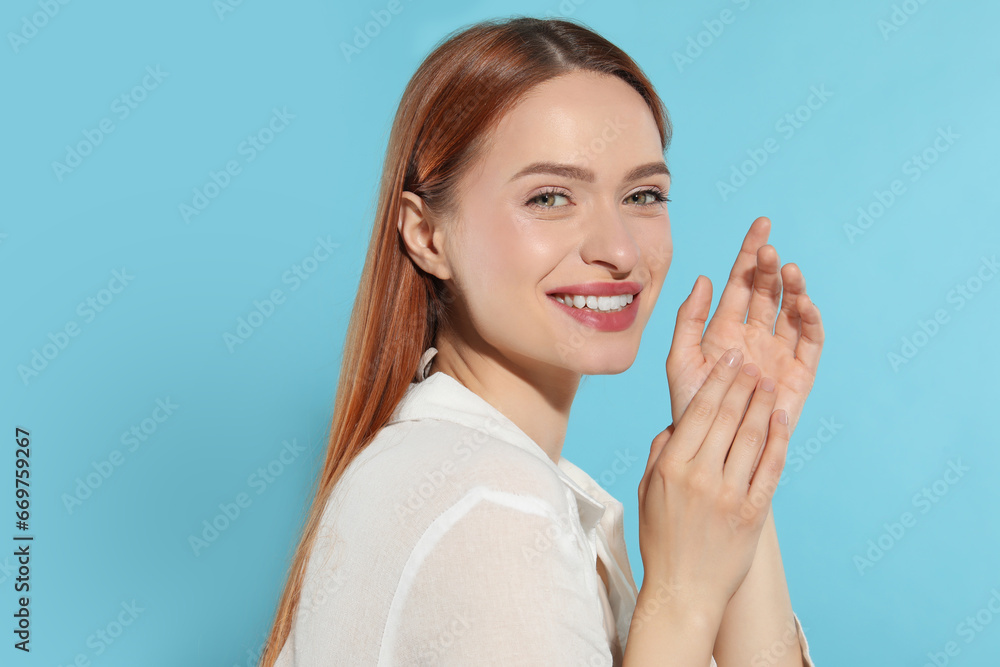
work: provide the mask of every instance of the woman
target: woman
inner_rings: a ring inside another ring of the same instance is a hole
[[[672,258],[667,199],[671,179],[663,157],[671,134],[665,108],[637,64],[603,38],[570,21],[517,18],[484,22],[449,37],[423,62],[404,92],[390,136],[374,230],[346,341],[328,454],[261,664],[270,667],[337,665],[707,665],[811,665],[804,637],[790,604],[770,508],[791,431],[812,385],[822,345],[822,324],[794,264],[780,269],[765,217],[752,224],[709,329],[703,333],[712,287],[699,279],[681,308],[666,368],[674,423],[654,438],[639,489],[643,587],[637,591],[625,552],[621,504],[560,454],[573,398],[583,375],[621,373],[631,366]]]

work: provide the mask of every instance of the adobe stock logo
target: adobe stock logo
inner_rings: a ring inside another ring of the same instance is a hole
[[[907,191],[907,186],[901,178],[894,178],[883,191],[878,187],[872,191],[872,197],[867,204],[856,208],[857,217],[854,223],[844,223],[843,227],[847,240],[853,245],[856,238],[863,235],[884,216]],[[950,126],[937,128],[935,137],[919,152],[914,153],[901,164],[900,171],[912,183],[919,181],[931,168],[956,142],[962,136],[955,133]]]
[[[737,165],[733,162],[728,180],[717,180],[716,184],[717,190],[724,203],[742,187],[768,162],[770,156],[778,152],[781,147],[780,141],[773,137],[769,137],[762,142],[760,147],[745,150],[748,158]],[[774,129],[786,141],[795,136],[834,95],[824,84],[812,85],[803,103],[779,117],[774,125]]]
[[[20,49],[24,46],[61,11],[61,5],[67,5],[71,0],[39,0],[38,5],[40,9],[29,16],[22,17],[21,29],[16,33],[9,30],[7,37],[10,45],[15,54],[19,53]]]
[[[128,459],[121,449],[113,449],[106,458],[91,462],[92,471],[83,476],[77,476],[75,480],[76,484],[71,493],[63,493],[61,499],[67,512],[71,514],[96,492]],[[121,433],[120,442],[127,447],[127,452],[136,452],[144,442],[150,439],[159,429],[180,407],[168,395],[165,399],[157,398],[153,410],[137,424],[131,425],[129,429]]]
[[[122,611],[117,611],[116,616],[87,636],[85,643],[90,652],[90,658],[85,652],[77,652],[70,663],[66,663],[65,667],[90,667],[92,664],[91,660],[102,655],[110,649],[113,645],[125,632],[127,628],[134,624],[141,614],[145,611],[145,607],[139,607],[137,602],[134,598],[130,603],[126,601],[122,601],[119,606]],[[61,663],[56,667],[64,667]]]
[[[231,184],[234,178],[242,173],[244,165],[251,163],[285,130],[296,115],[288,111],[286,106],[281,109],[274,107],[268,121],[255,132],[246,136],[235,149],[237,154],[243,157],[243,164],[235,157],[228,160],[219,171],[209,170],[207,179],[203,184],[192,189],[192,198],[178,205],[179,214],[186,224],[190,224],[193,218],[198,216],[210,206]]]
[[[883,523],[884,532],[875,538],[868,540],[864,553],[855,555],[852,560],[861,577],[878,562],[896,545],[903,539],[908,531],[916,526],[919,517],[908,511],[903,511],[897,521]],[[948,466],[939,478],[913,495],[911,501],[913,508],[919,510],[920,514],[926,514],[946,496],[954,485],[958,483],[971,468],[963,464],[960,458],[947,461]]]
[[[355,25],[352,43],[341,42],[339,46],[347,64],[370,45],[371,41],[378,37],[382,32],[386,28],[391,24],[393,17],[401,13],[405,8],[399,0],[389,0],[384,9],[370,10],[370,14],[373,20],[367,21],[363,27]]]
[[[888,41],[892,33],[897,32],[916,14],[928,0],[905,0],[900,4],[892,4],[892,10],[887,19],[880,18],[876,24],[884,41]]]
[[[56,333],[48,332],[49,342],[44,343],[40,350],[33,347],[31,358],[28,364],[19,364],[16,369],[24,385],[28,386],[31,380],[38,377],[69,345],[72,339],[81,334],[82,328],[75,319],[70,319]],[[76,313],[83,320],[83,324],[89,324],[117,298],[134,279],[125,266],[119,270],[113,270],[111,279],[107,282],[106,287],[98,290],[96,294],[88,297],[79,303],[76,308]]]
[[[51,163],[53,172],[60,183],[71,173],[83,164],[85,158],[91,155],[117,127],[111,117],[103,117],[94,128],[86,128],[81,131],[83,138],[75,143],[65,145],[65,154],[62,162],[56,160]],[[146,100],[151,92],[157,89],[170,74],[158,66],[146,66],[145,74],[139,83],[115,98],[109,105],[109,109],[119,121],[124,121]]]
[[[251,338],[258,329],[274,315],[278,307],[286,303],[287,294],[279,288],[274,288],[263,300],[253,299],[253,307],[245,317],[238,317],[233,332],[227,331],[222,334],[223,341],[231,354],[241,345]],[[316,244],[311,253],[293,265],[281,275],[281,282],[289,287],[288,292],[297,291],[322,265],[332,257],[334,250],[341,244],[333,243],[330,234],[325,237],[316,237]]]
[[[844,426],[833,417],[827,418],[820,418],[820,425],[815,432],[814,436],[809,438],[803,443],[796,441],[794,447],[790,444],[787,450],[786,463],[779,480],[779,486],[783,486],[790,480],[789,473],[801,471],[805,467],[807,462],[816,457],[827,443],[831,442]]]
[[[962,638],[966,645],[971,644],[996,618],[1000,617],[1000,591],[995,587],[989,591],[991,597],[973,614],[969,614],[955,627],[955,634]],[[961,648],[957,641],[950,640],[945,643],[941,651],[927,652],[928,661],[924,663],[924,667],[944,667],[950,663],[952,658],[960,654]]]
[[[243,0],[215,0],[213,3],[213,8],[220,22],[225,21],[226,15],[235,12],[236,8],[242,5]]]
[[[247,492],[241,491],[235,495],[232,501],[222,502],[217,505],[219,511],[213,516],[204,519],[196,531],[189,534],[188,543],[196,558],[218,540],[221,534],[225,532],[245,514],[245,510],[253,505],[254,497]],[[302,454],[307,452],[306,447],[298,444],[296,438],[284,440],[278,454],[264,466],[259,467],[247,477],[246,485],[254,490],[257,496],[263,494]]]
[[[952,321],[952,315],[944,308],[937,308],[929,319],[920,319],[916,329],[900,338],[900,344],[887,353],[887,360],[894,373],[898,373],[901,366],[908,364]],[[953,314],[961,311],[1000,272],[1000,263],[994,253],[991,257],[981,256],[979,265],[973,274],[963,281],[955,284],[946,295],[946,303],[953,305]]]
[[[701,21],[704,29],[688,37],[683,52],[675,50],[671,56],[680,74],[684,69],[692,64],[723,35],[727,25],[735,23],[737,16],[731,9],[722,9],[716,17]],[[750,0],[732,0],[742,12],[750,6]]]

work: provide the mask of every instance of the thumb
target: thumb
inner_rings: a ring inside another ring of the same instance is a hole
[[[710,279],[702,280],[699,274],[689,295],[681,305],[678,310],[671,346],[671,354],[682,352],[691,347],[700,346],[703,336],[712,301],[712,287]]]

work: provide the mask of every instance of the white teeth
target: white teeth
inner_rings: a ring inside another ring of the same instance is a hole
[[[612,312],[620,310],[632,302],[633,298],[633,294],[615,295],[611,296],[577,295],[561,294],[563,295],[553,295],[553,298],[567,306],[578,308],[587,308],[601,312]]]

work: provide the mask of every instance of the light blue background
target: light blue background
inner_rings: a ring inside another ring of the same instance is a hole
[[[9,38],[42,9],[37,1],[10,0],[0,12],[4,120],[0,277],[3,287],[3,425],[12,472],[15,425],[32,434],[32,653],[14,651],[10,632],[0,650],[2,664],[69,665],[79,653],[101,666],[250,665],[266,634],[315,474],[321,463],[346,325],[365,252],[387,134],[400,94],[420,61],[447,32],[496,15],[561,13],[583,21],[628,52],[649,74],[670,111],[676,134],[668,158],[674,177],[671,211],[676,256],[635,365],[622,376],[586,378],[577,399],[564,452],[625,504],[628,545],[637,580],[641,580],[635,492],[653,435],[670,423],[664,368],[677,307],[699,273],[712,278],[716,302],[742,238],[753,218],[768,214],[781,260],[798,263],[824,316],[827,341],[815,388],[798,425],[775,510],[792,601],[819,665],[921,665],[952,640],[960,651],[948,664],[994,666],[1000,651],[1000,617],[970,635],[958,627],[1000,591],[996,424],[1000,280],[986,281],[961,310],[948,294],[1000,250],[997,152],[1000,58],[995,33],[1000,11],[995,3],[791,2],[403,2],[403,11],[349,63],[339,47],[388,3],[245,2],[220,15],[212,2],[52,4],[59,10],[23,44]],[[247,341],[230,352],[222,337],[276,288],[286,299]],[[242,492],[253,502],[197,557],[187,539]],[[188,225],[177,208],[232,159],[242,170]],[[61,181],[51,166],[108,117],[115,129]],[[896,178],[906,189],[853,243],[844,228]],[[38,375],[23,381],[17,370],[72,320],[81,329]],[[725,200],[717,186],[770,137],[780,149]],[[941,308],[949,318],[908,362],[894,369],[886,358]],[[62,499],[117,449],[124,462],[70,513]],[[132,452],[119,438],[168,398],[179,407]],[[240,143],[267,125],[276,107],[295,115],[252,162]],[[296,290],[282,277],[314,251],[319,236],[339,246]],[[912,156],[932,147],[940,127],[959,136],[916,181],[903,169]],[[815,85],[833,94],[791,137],[775,124],[805,102]],[[92,321],[77,306],[103,289],[122,267],[134,278]],[[112,104],[158,66],[167,76],[123,119]],[[100,655],[93,637],[133,601],[143,611]],[[932,505],[916,505],[913,497],[942,478],[951,461],[970,468]],[[726,8],[732,21],[685,65],[674,60]],[[0,608],[10,627],[15,601],[11,555],[0,561]],[[269,483],[253,476],[293,440],[302,449]],[[0,491],[8,541],[14,532],[12,474]],[[855,564],[880,539],[892,547],[869,568]],[[892,33],[879,30],[904,3],[914,13]],[[916,520],[898,539],[882,534],[908,510]],[[613,472],[614,457],[628,452],[640,459],[622,474]],[[823,418],[842,425],[832,438],[820,429]],[[792,465],[795,449],[808,447],[811,458]]]

